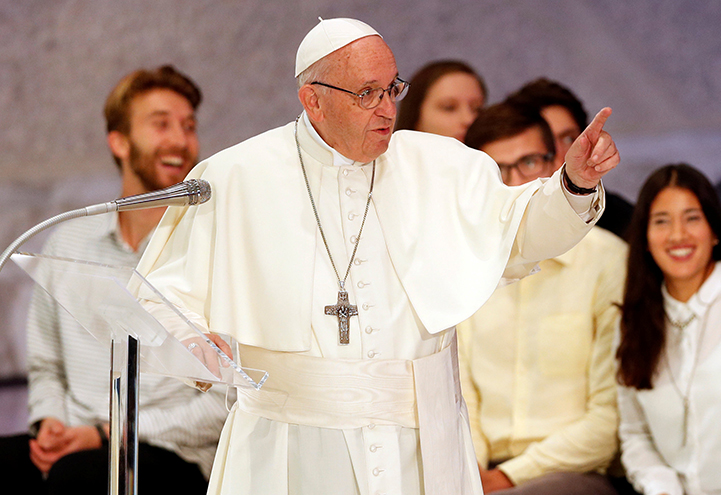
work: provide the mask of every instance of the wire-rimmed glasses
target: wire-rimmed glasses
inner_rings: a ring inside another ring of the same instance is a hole
[[[310,83],[312,85],[318,85],[350,94],[358,98],[360,106],[365,109],[372,109],[379,106],[386,92],[388,94],[391,102],[395,103],[403,98],[407,94],[410,83],[397,77],[386,89],[380,88],[366,89],[360,93],[356,93],[348,90],[318,81]]]

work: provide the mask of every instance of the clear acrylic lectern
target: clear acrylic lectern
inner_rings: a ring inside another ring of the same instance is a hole
[[[224,353],[173,305],[132,268],[107,265],[84,261],[58,258],[35,254],[15,253],[11,259],[27,273],[91,334],[102,344],[112,349],[112,358],[110,374],[110,466],[109,493],[113,495],[137,493],[137,421],[139,372],[150,373],[179,378],[190,382],[220,384],[260,389],[268,377],[264,371],[242,368],[236,351],[232,359]],[[165,327],[191,329],[193,334],[202,338],[200,345],[214,350],[217,362],[205,364],[167,331]],[[162,323],[145,310],[127,288],[130,284],[139,287],[163,305]],[[209,368],[217,370],[215,375]],[[235,349],[234,343],[228,342]]]

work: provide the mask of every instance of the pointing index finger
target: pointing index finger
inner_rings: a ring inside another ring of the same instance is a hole
[[[592,143],[596,142],[607,120],[612,113],[612,109],[609,107],[603,107],[596,115],[592,121],[588,126],[586,130],[586,134],[588,138]]]

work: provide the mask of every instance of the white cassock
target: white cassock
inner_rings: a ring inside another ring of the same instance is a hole
[[[503,186],[496,164],[487,156],[452,139],[407,130],[394,134],[387,152],[376,160],[375,186],[363,233],[346,285],[351,303],[358,307],[358,314],[350,319],[350,345],[338,345],[338,317],[325,315],[324,307],[337,303],[338,283],[316,223],[302,173],[291,123],[224,150],[197,166],[189,176],[208,180],[214,192],[210,201],[198,207],[168,209],[138,268],[161,293],[214,332],[231,335],[240,343],[241,365],[270,372],[262,391],[242,391],[226,423],[215,460],[209,494],[481,494],[482,490],[458,382],[454,326],[473,314],[485,301],[503,277],[520,278],[540,260],[562,253],[580,240],[592,225],[580,219],[561,190],[559,174],[515,188]],[[300,119],[298,136],[311,188],[333,259],[343,278],[363,217],[372,171],[372,164],[343,164]],[[602,193],[593,205],[596,219],[602,210]]]

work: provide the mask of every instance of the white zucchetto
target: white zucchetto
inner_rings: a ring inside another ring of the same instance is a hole
[[[319,18],[320,22],[308,33],[300,44],[296,55],[295,78],[313,64],[324,57],[358,39],[374,35],[381,36],[378,32],[368,25],[358,20],[347,18],[324,19]]]

